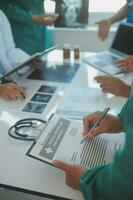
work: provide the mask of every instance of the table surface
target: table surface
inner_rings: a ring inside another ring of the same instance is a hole
[[[23,102],[11,102],[11,103],[0,100],[0,125],[1,129],[0,138],[0,160],[1,158],[0,167],[0,183],[1,187],[8,188],[24,192],[30,193],[35,195],[49,197],[55,199],[65,199],[82,200],[83,198],[81,192],[75,191],[66,185],[65,180],[65,176],[64,172],[51,166],[39,161],[30,158],[25,155],[30,146],[32,142],[28,141],[19,141],[9,137],[7,133],[10,126],[20,119],[26,117],[37,116],[32,114],[20,112],[19,108]],[[49,84],[58,86],[59,88],[58,93],[55,99],[54,99],[47,113],[40,115],[40,118],[48,119],[50,112],[54,112],[50,108],[53,108],[55,104],[59,103],[63,93],[66,88],[74,86],[82,88],[94,87],[98,88],[98,84],[94,80],[94,76],[102,74],[100,72],[90,66],[83,63],[81,58],[80,62],[80,66],[76,74],[70,84],[64,83],[54,82],[49,81]],[[111,106],[111,113],[118,113],[124,103],[127,99],[103,94],[103,95],[100,97],[104,99],[104,105]],[[27,91],[27,96],[34,92],[34,88],[38,87],[41,83],[42,84],[48,83],[46,81],[32,80],[25,80],[25,78],[21,78],[19,81],[28,88]],[[131,74],[129,74],[119,76],[126,81],[131,81]],[[54,52],[50,55],[50,56],[54,56]]]

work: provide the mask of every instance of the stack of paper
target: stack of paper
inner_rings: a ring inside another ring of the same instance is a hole
[[[65,117],[77,119],[81,119],[86,115],[97,110],[102,109],[101,104],[100,102],[102,98],[100,97],[103,95],[100,90],[101,89],[93,88],[84,88],[86,89],[73,87],[71,89],[69,86],[69,88],[63,97],[60,103],[58,109],[57,107],[56,113],[61,115]]]

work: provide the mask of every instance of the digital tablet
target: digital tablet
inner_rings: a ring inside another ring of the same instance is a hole
[[[3,73],[0,77],[0,80],[2,80],[6,78],[8,76],[17,71],[21,69],[27,65],[38,57],[44,56],[43,55],[48,53],[56,49],[59,45],[54,45],[56,46],[52,46],[52,47],[47,49],[42,52],[36,53],[31,56],[29,57],[31,58],[29,58],[20,64],[16,66],[12,69],[4,74]]]

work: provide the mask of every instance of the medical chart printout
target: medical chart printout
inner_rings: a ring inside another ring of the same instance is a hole
[[[95,88],[85,88],[69,87],[62,98],[58,107],[57,108],[56,113],[65,117],[72,119],[82,119],[83,117],[84,116],[91,112],[94,112],[98,108],[102,110],[104,108],[102,107],[101,106],[101,99],[103,99],[102,95],[103,95],[100,90],[101,89]]]
[[[27,155],[42,161],[52,164],[52,161],[56,159],[72,164],[78,164],[85,167],[90,168],[97,166],[103,165],[112,161],[116,151],[122,149],[124,144],[125,137],[124,133],[116,134],[103,134],[98,136],[93,139],[87,139],[84,143],[80,144],[81,140],[82,140],[83,124],[79,122],[66,119],[56,114],[54,114],[51,119],[47,122],[46,126],[38,140],[35,142],[27,153]]]

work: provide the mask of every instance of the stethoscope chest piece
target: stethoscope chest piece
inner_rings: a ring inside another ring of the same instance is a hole
[[[30,141],[34,140],[41,134],[46,123],[45,121],[37,118],[26,118],[21,120],[20,120],[17,122],[12,126],[10,128],[8,131],[8,134],[12,137],[16,139],[23,140],[32,140]]]

